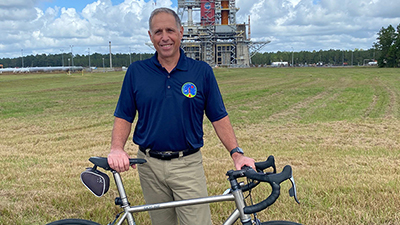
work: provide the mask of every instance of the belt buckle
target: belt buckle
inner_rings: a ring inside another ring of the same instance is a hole
[[[160,155],[162,159],[166,159],[168,160],[174,158],[174,156],[173,158],[175,152],[169,151],[165,151],[164,153],[163,151],[161,155],[160,153]]]

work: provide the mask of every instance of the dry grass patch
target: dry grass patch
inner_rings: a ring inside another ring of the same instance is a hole
[[[228,69],[220,68],[216,73],[227,108],[241,146],[248,155],[259,161],[265,160],[269,155],[275,155],[278,172],[287,164],[292,165],[301,205],[297,205],[288,195],[289,181],[283,184],[281,196],[273,206],[257,215],[263,220],[282,219],[295,221],[310,225],[331,224],[400,224],[400,121],[399,107],[400,86],[398,70],[384,69],[336,69],[331,68],[277,69],[254,68],[248,69]],[[112,114],[117,100],[123,73],[108,73],[104,74],[88,74],[84,76],[40,75],[0,76],[0,224],[37,225],[63,218],[74,217],[94,220],[103,224],[109,223],[120,210],[113,202],[117,194],[112,182],[110,191],[103,198],[96,198],[80,183],[79,174],[90,165],[88,158],[92,156],[104,156],[108,155],[113,118]],[[224,173],[234,167],[228,153],[217,138],[210,123],[206,122],[204,126],[205,145],[202,151],[210,195],[219,195],[229,186]],[[136,170],[122,174],[132,204],[144,204]],[[211,204],[213,224],[220,224],[234,207],[234,202]],[[253,199],[256,203],[266,197],[270,190],[266,184],[254,190]],[[147,213],[140,213],[136,215],[137,224],[150,224]],[[138,147],[130,142],[125,146],[129,154],[135,157]]]

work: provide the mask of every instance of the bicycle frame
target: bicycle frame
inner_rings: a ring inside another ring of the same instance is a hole
[[[121,225],[125,219],[127,220],[129,225],[136,225],[132,213],[148,211],[161,209],[170,208],[193,205],[229,201],[235,201],[237,207],[223,224],[224,225],[231,225],[235,223],[240,217],[242,224],[251,224],[251,216],[243,212],[243,208],[245,207],[245,203],[243,193],[241,189],[236,190],[231,193],[221,195],[211,196],[206,197],[183,200],[168,202],[152,204],[148,204],[137,206],[130,206],[127,198],[120,174],[114,170],[113,173],[114,178],[122,203],[121,207],[124,209],[124,213],[118,220],[117,225]]]
[[[88,160],[94,164],[93,170],[99,167],[112,172],[119,194],[114,203],[122,207],[124,211],[117,215],[113,222],[107,225],[121,225],[126,220],[129,225],[136,225],[134,218],[132,213],[163,209],[218,202],[231,201],[235,201],[236,208],[222,225],[232,225],[240,218],[241,225],[251,225],[255,224],[260,225],[260,222],[255,214],[265,209],[273,204],[280,195],[280,184],[286,180],[290,180],[292,187],[289,191],[289,195],[299,204],[291,166],[286,165],[280,173],[276,172],[274,157],[271,154],[265,162],[255,162],[256,171],[249,167],[244,167],[240,170],[231,170],[227,171],[228,180],[230,184],[230,188],[221,195],[210,196],[183,200],[135,206],[130,206],[120,174],[108,166],[107,158],[103,157],[92,157]],[[269,196],[258,203],[247,206],[244,198],[243,193],[252,189],[262,182],[267,183],[271,186],[272,190]],[[54,224],[79,224],[97,224],[90,221],[77,219],[67,219],[63,220],[55,221]],[[287,221],[269,221],[262,224],[282,224],[300,224]],[[98,193],[94,191],[100,186],[92,185],[87,186],[85,182],[82,180],[86,187],[93,192],[96,196],[101,197]],[[130,164],[139,164],[146,163],[146,160],[137,158],[139,159],[129,159]],[[236,179],[246,177],[248,182],[245,184]],[[272,168],[274,172],[263,172],[268,168]],[[100,183],[95,175],[95,182]],[[89,179],[87,184],[94,180]]]

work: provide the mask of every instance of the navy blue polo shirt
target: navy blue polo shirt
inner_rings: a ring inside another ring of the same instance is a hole
[[[180,58],[176,67],[169,73],[162,67],[157,58],[157,52],[152,58],[142,61],[138,61],[131,64],[126,72],[117,106],[114,115],[127,121],[132,123],[137,113],[138,117],[133,137],[133,142],[137,145],[159,151],[178,151],[186,149],[199,148],[203,146],[203,119],[204,113],[211,122],[217,121],[228,115],[226,111],[218,85],[211,67],[204,62],[194,60],[185,56],[184,52],[180,48]]]

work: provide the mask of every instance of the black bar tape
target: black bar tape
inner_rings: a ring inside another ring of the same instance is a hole
[[[274,173],[276,173],[275,160],[273,156],[271,154],[266,161],[262,162],[256,162],[255,165],[258,172],[259,170],[259,172],[264,170],[270,167],[273,167],[274,171]]]
[[[273,204],[276,201],[280,194],[280,185],[279,185],[275,183],[271,183],[272,191],[268,198],[262,201],[261,202],[251,206],[248,206],[244,207],[244,213],[246,214],[250,214],[255,213],[261,211],[266,208]]]

